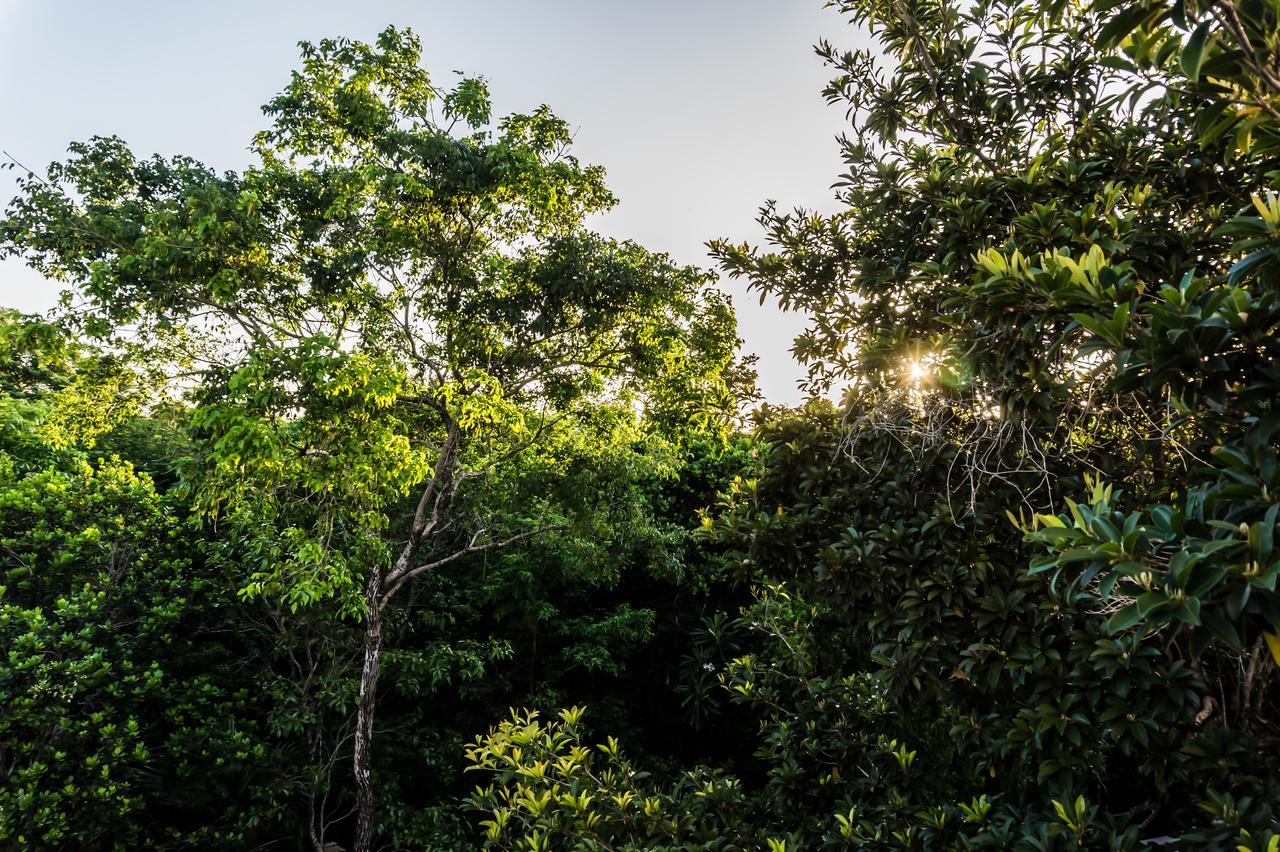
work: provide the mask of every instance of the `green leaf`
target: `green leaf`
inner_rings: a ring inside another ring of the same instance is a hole
[[[1201,620],[1204,626],[1216,636],[1224,641],[1234,650],[1238,651],[1242,649],[1242,642],[1239,634],[1234,624],[1227,618],[1221,610],[1213,607],[1209,607],[1201,610]]]
[[[1183,71],[1190,80],[1198,81],[1204,55],[1210,36],[1211,18],[1206,18],[1191,35],[1180,57],[1180,64]]]
[[[1109,48],[1120,42],[1132,32],[1151,13],[1145,4],[1140,3],[1124,10],[1116,15],[1103,27],[1097,38],[1097,43],[1099,47],[1104,49]]]
[[[1131,628],[1142,620],[1142,615],[1139,611],[1136,604],[1131,604],[1112,614],[1107,623],[1107,630],[1113,634],[1122,632]]]
[[[1256,451],[1267,445],[1280,428],[1280,410],[1276,410],[1258,419],[1248,432],[1246,436],[1246,445],[1250,451]]]

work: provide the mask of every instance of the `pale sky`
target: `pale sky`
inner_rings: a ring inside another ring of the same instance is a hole
[[[455,68],[490,79],[496,115],[548,104],[577,130],[575,150],[581,160],[604,165],[621,205],[592,224],[598,231],[672,254],[678,261],[709,267],[704,242],[717,237],[759,242],[756,209],[767,200],[826,211],[835,209],[831,187],[841,168],[834,137],[845,128],[843,113],[820,97],[829,74],[811,48],[820,36],[852,49],[863,37],[818,0],[451,0],[272,0],[200,2],[154,0],[0,0],[0,148],[36,171],[64,155],[67,143],[97,134],[122,136],[138,154],[186,154],[222,170],[249,165],[248,140],[264,123],[259,107],[281,89],[299,60],[295,42],[338,35],[369,40],[388,24],[413,28],[424,41],[424,64],[443,83]],[[804,318],[763,306],[738,282],[723,285],[733,294],[746,351],[758,354],[761,385],[770,401],[795,403],[800,370],[787,351]],[[52,305],[58,289],[18,263],[0,261],[0,304],[36,312]],[[0,172],[0,204],[13,196],[12,172]]]

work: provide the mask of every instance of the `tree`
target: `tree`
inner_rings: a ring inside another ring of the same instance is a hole
[[[466,77],[444,91],[421,69],[419,41],[410,33],[388,28],[374,46],[340,39],[302,45],[304,66],[265,110],[275,121],[254,140],[261,163],[241,174],[219,174],[186,158],[138,160],[119,140],[98,138],[72,147],[73,158],[25,181],[0,230],[3,246],[74,288],[86,303],[78,318],[84,333],[172,353],[180,340],[194,355],[172,359],[190,373],[197,452],[188,473],[207,524],[235,542],[239,560],[255,569],[242,593],[274,597],[293,609],[322,606],[363,620],[362,660],[353,754],[358,800],[356,849],[370,849],[376,831],[371,756],[385,614],[413,579],[474,555],[513,547],[558,526],[554,508],[540,500],[515,517],[456,512],[460,495],[534,446],[584,399],[634,399],[657,419],[677,412],[711,423],[732,412],[735,338],[730,310],[699,271],[679,267],[632,244],[606,241],[585,231],[584,218],[612,204],[600,168],[582,166],[570,153],[569,128],[545,107],[492,124],[485,81]]]
[[[842,450],[875,472],[889,439],[911,454],[910,475],[946,497],[932,524],[906,524],[914,547],[929,543],[938,525],[969,528],[966,546],[986,548],[1010,535],[997,518],[1005,511],[1024,542],[943,570],[902,566],[879,590],[850,591],[834,573],[855,566],[878,578],[880,536],[899,533],[856,524],[823,551],[816,530],[794,527],[838,502],[849,484],[830,482],[817,502],[816,471],[798,476],[799,494],[771,499],[751,495],[731,519],[753,543],[746,555],[776,567],[779,550],[808,555],[831,580],[814,599],[825,602],[888,593],[862,623],[877,644],[873,666],[890,683],[918,682],[895,700],[900,708],[918,688],[941,692],[943,711],[963,711],[982,692],[995,700],[1003,674],[983,671],[993,653],[1017,655],[1020,684],[995,704],[1020,707],[1015,717],[973,715],[995,754],[1037,755],[1039,778],[1082,781],[1107,751],[1090,738],[1114,739],[1126,755],[1144,754],[1155,804],[1182,831],[1169,786],[1196,776],[1199,753],[1275,747],[1273,672],[1265,648],[1280,627],[1280,557],[1275,550],[1277,324],[1273,195],[1276,129],[1272,119],[1276,16],[1258,4],[879,3],[853,0],[836,4],[877,37],[880,55],[818,47],[837,74],[826,96],[848,108],[854,131],[842,144],[848,170],[837,185],[845,208],[832,216],[762,210],[770,250],[714,243],[726,271],[814,316],[795,346],[816,391],[846,385]],[[1128,708],[1100,706],[1088,682],[1115,677],[1114,653],[1157,667],[1123,688]],[[947,595],[975,593],[982,604],[981,629],[948,628]],[[1164,765],[1149,743],[1181,729],[1195,746],[1176,766]],[[1229,757],[1239,792],[1269,800],[1238,756]],[[775,500],[792,516],[764,525],[754,519]],[[1037,682],[1061,663],[1066,691]],[[1195,690],[1196,703],[1163,691],[1179,681]],[[1212,846],[1229,838],[1209,832],[1186,837]],[[961,656],[937,658],[951,636]],[[845,510],[855,518],[891,498]],[[996,638],[970,643],[997,623]],[[912,627],[921,606],[933,616]],[[915,632],[933,624],[932,642]]]
[[[1163,838],[1184,848],[1269,850],[1280,843],[1275,778],[1277,673],[1268,650],[1280,630],[1277,548],[1277,301],[1275,7],[1264,3],[1048,3],[990,0],[962,3],[853,0],[834,3],[878,40],[874,52],[818,47],[836,71],[827,96],[850,110],[837,214],[761,210],[768,248],[713,243],[724,270],[813,318],[795,344],[815,393],[844,389],[838,410],[816,400],[798,412],[766,413],[757,427],[760,469],[737,483],[708,527],[753,598],[734,618],[707,626],[703,655],[741,732],[757,742],[734,803],[774,840],[785,825],[798,843],[823,848],[1135,849]],[[471,753],[477,768],[506,786],[477,793],[497,845],[567,835],[593,849],[659,821],[617,812],[618,783],[581,757],[573,731],[520,718],[495,730]],[[512,745],[564,759],[541,777]]]
[[[961,445],[955,485],[967,492],[1010,486],[1007,510],[1042,515],[1023,525],[1031,539],[1050,546],[1034,571],[1060,568],[1123,608],[1115,627],[1178,627],[1193,659],[1210,645],[1259,653],[1280,627],[1279,564],[1273,549],[1277,380],[1269,364],[1277,344],[1272,191],[1275,150],[1264,79],[1247,80],[1264,60],[1229,49],[1231,39],[1270,44],[1244,32],[1220,37],[1208,22],[1230,19],[1234,5],[1213,5],[1185,46],[1166,24],[1181,13],[1164,7],[983,2],[954,7],[848,2],[841,7],[869,24],[898,64],[885,74],[870,55],[819,48],[839,73],[827,96],[848,105],[859,134],[843,143],[849,171],[839,184],[847,209],[828,218],[761,213],[775,252],[715,244],[727,271],[814,313],[813,325],[796,343],[816,386],[853,382],[862,398],[903,400],[929,411],[917,428]],[[1085,475],[1102,472],[1144,510],[1129,513],[1112,504],[1111,489],[1086,486]],[[1088,493],[1089,513],[1047,520],[1065,497]]]
[[[0,673],[0,700],[7,710],[0,722],[0,843],[18,848],[120,849],[186,843],[253,844],[289,810],[291,770],[268,726],[267,668],[245,637],[252,635],[252,622],[221,575],[198,556],[182,504],[117,452],[126,444],[144,459],[157,460],[176,445],[162,437],[163,417],[147,429],[134,429],[138,417],[121,413],[117,365],[92,347],[66,339],[52,323],[29,317],[6,316],[0,324],[0,337],[22,347],[4,363],[19,377],[0,394],[0,641],[5,650]]]

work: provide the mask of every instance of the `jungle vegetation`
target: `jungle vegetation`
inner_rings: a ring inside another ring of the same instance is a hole
[[[495,118],[483,78],[436,82],[413,32],[388,27],[375,42],[303,42],[301,66],[265,110],[252,168],[226,173],[185,157],[140,156],[118,138],[90,138],[41,173],[25,172],[0,221],[0,248],[66,288],[60,307],[43,317],[0,311],[0,846],[17,849],[810,850],[1280,850],[1280,193],[1280,7],[1275,0],[833,0],[849,21],[873,35],[874,51],[816,45],[832,73],[825,97],[848,116],[835,214],[761,207],[759,244],[708,243],[714,271],[682,266],[654,249],[593,234],[589,217],[615,204],[601,168],[576,159],[568,126],[549,109]],[[810,401],[790,409],[762,402],[716,274],[810,318],[794,347]]]

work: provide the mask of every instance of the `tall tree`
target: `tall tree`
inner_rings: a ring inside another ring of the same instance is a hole
[[[518,460],[582,400],[610,397],[642,404],[651,417],[722,417],[732,409],[734,330],[730,309],[698,270],[682,268],[633,244],[607,241],[585,230],[584,218],[613,204],[600,168],[581,165],[571,154],[569,127],[544,107],[492,123],[485,81],[464,77],[446,91],[420,67],[420,45],[411,33],[388,28],[373,45],[340,39],[302,45],[303,67],[265,110],[275,121],[254,140],[260,163],[241,174],[215,172],[185,157],[138,159],[116,138],[73,145],[73,158],[27,180],[0,228],[0,245],[71,286],[82,300],[77,316],[85,333],[173,352],[181,340],[199,448],[189,474],[207,524],[236,539],[242,560],[254,569],[242,593],[272,596],[294,608],[322,606],[363,619],[363,648],[353,752],[358,804],[356,849],[370,849],[377,828],[371,756],[385,612],[414,578],[474,554],[512,547],[561,523],[549,499],[514,517],[455,511],[468,484]]]
[[[848,170],[839,183],[844,209],[828,217],[762,211],[771,251],[715,243],[727,272],[814,315],[796,347],[817,389],[844,381],[865,398],[927,403],[930,414],[916,431],[958,443],[957,492],[1012,486],[1008,508],[1046,512],[1071,495],[1087,494],[1106,524],[1064,516],[1047,523],[1063,532],[1026,530],[1071,564],[1126,613],[1115,624],[1186,629],[1193,658],[1214,639],[1237,651],[1242,642],[1260,654],[1268,636],[1280,632],[1279,560],[1269,544],[1276,519],[1277,377],[1276,173],[1277,127],[1273,117],[1276,15],[1263,4],[1040,3],[996,0],[959,4],[841,0],[838,6],[873,29],[893,67],[867,52],[842,52],[824,42],[818,50],[838,72],[826,96],[848,108],[856,129],[842,144]],[[1103,489],[1084,488],[1085,475],[1102,473],[1145,510],[1129,518]],[[1125,522],[1142,527],[1139,538],[1123,545]],[[1037,571],[1060,567],[1056,557],[1036,564]]]

